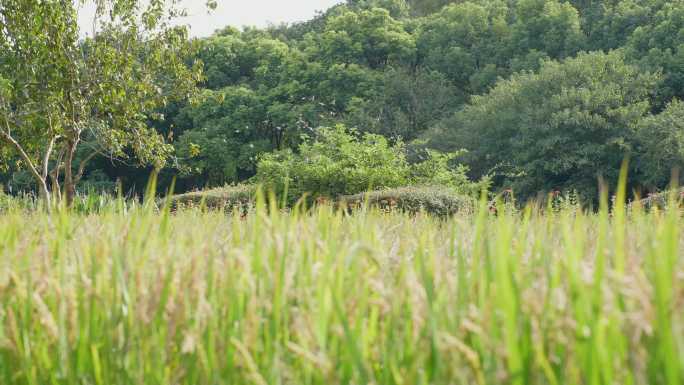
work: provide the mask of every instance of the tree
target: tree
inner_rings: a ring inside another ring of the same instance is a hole
[[[420,69],[413,71],[402,69],[390,69],[383,74],[382,85],[374,89],[374,94],[366,99],[354,98],[349,107],[349,112],[346,119],[348,125],[352,127],[359,127],[366,131],[376,133],[392,139],[400,138],[406,141],[411,141],[415,139],[442,119],[453,113],[465,100],[465,96],[454,87],[443,74],[436,71],[431,71]]]
[[[624,45],[634,30],[640,26],[647,25],[651,20],[653,15],[660,6],[661,0],[611,0],[598,2],[590,0],[570,0],[580,14],[582,22],[582,28],[587,36],[588,49],[597,50],[607,50],[616,49]]]
[[[536,69],[540,58],[547,57],[558,59],[573,55],[581,49],[584,39],[577,11],[569,4],[554,0],[521,0],[513,2],[494,0],[484,1],[470,0],[449,5],[427,17],[418,30],[418,57],[422,65],[445,74],[456,86],[470,95],[484,93],[500,78],[510,75],[514,66],[518,69]]]
[[[406,0],[347,0],[347,5],[353,9],[363,9],[382,8],[387,10],[393,18],[398,19],[405,18],[409,16],[410,7]]]
[[[658,107],[662,107],[671,99],[675,97],[680,99],[684,98],[684,2],[667,2],[655,15],[652,22],[636,28],[630,37],[627,46],[628,56],[648,71],[663,71],[664,81],[658,92]]]
[[[524,53],[534,50],[546,53],[550,58],[559,59],[575,55],[584,45],[585,37],[580,26],[580,18],[578,12],[571,4],[555,0],[517,0],[515,9],[516,21],[513,25],[513,41],[517,48],[518,52]]]
[[[115,158],[133,155],[143,164],[162,166],[171,149],[149,124],[151,120],[162,119],[154,113],[171,100],[186,98],[200,77],[200,66],[187,67],[186,59],[192,49],[185,28],[171,26],[171,21],[181,13],[172,5],[177,2],[160,0],[148,1],[113,0],[97,1],[93,35],[82,41],[77,21],[78,2],[67,0],[1,0],[0,5],[0,80],[0,134],[2,145],[18,155],[22,166],[30,171],[39,187],[42,198],[50,201],[49,185],[58,193],[62,170],[66,202],[71,203],[78,183],[89,160],[98,155]],[[73,163],[79,147],[87,147],[90,151],[77,166]]]
[[[247,44],[240,36],[238,31],[233,34],[222,34],[211,37],[201,41],[197,56],[204,64],[204,70],[205,80],[203,84],[206,88],[213,89],[218,89],[235,84],[252,75],[254,64],[247,55]]]
[[[523,72],[501,81],[487,94],[478,96],[442,128],[433,132],[433,146],[446,150],[463,147],[470,151],[466,159],[476,177],[492,173],[504,176],[498,178],[499,186],[513,187],[519,195],[528,197],[540,191],[576,189],[590,200],[596,197],[597,179],[600,175],[613,186],[616,182],[621,163],[626,156],[635,154],[637,143],[636,126],[647,115],[650,107],[649,98],[658,78],[654,75],[641,72],[637,67],[626,64],[620,52],[606,53],[584,53],[562,62],[546,61],[538,73]]]
[[[496,1],[481,4],[471,1],[451,5],[428,17],[420,26],[417,32],[418,57],[422,66],[434,71],[438,71],[446,75],[458,89],[465,91],[468,95],[485,91],[501,75],[505,75],[505,68],[511,56],[510,50],[512,30],[507,20],[510,8],[504,3]]]
[[[201,185],[220,186],[229,183],[234,183],[252,176],[254,172],[257,154],[274,150],[272,133],[265,118],[269,107],[264,99],[253,90],[239,86],[225,88],[219,91],[204,91],[197,102],[184,108],[177,120],[187,120],[188,129],[182,133],[176,145],[180,169],[183,176],[200,176]]]
[[[448,4],[458,2],[458,0],[407,0],[413,14],[421,16],[427,15],[432,13],[437,12],[442,8]]]
[[[173,121],[173,136],[179,138],[175,146],[178,156],[176,165],[182,172],[183,184],[189,182],[198,186],[213,186],[245,180],[254,174],[256,156],[264,152],[297,147],[302,134],[311,133],[312,128],[341,121],[355,100],[367,100],[378,89],[381,73],[360,64],[322,63],[315,60],[316,51],[307,53],[262,31],[256,30],[238,31],[227,28],[203,42],[199,51],[207,76],[205,86],[211,89],[204,92],[196,101],[182,108]]]
[[[388,10],[381,8],[372,8],[356,11],[344,9],[336,15],[328,18],[323,34],[307,34],[308,53],[319,61],[365,65],[375,69],[381,69],[391,62],[411,62],[415,54],[415,42],[412,35],[405,30],[402,22],[393,18]]]
[[[656,191],[665,187],[671,182],[671,170],[678,169],[681,178],[684,168],[684,103],[678,100],[672,100],[662,112],[647,117],[638,124],[636,134],[638,142],[637,152],[639,156],[634,160],[635,175],[647,191]]]

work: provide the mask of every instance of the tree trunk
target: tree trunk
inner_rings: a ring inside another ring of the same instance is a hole
[[[73,160],[76,148],[77,143],[73,141],[68,141],[67,148],[64,171],[65,172],[64,185],[64,197],[66,201],[67,206],[70,207],[74,200],[76,193],[75,185],[76,181],[73,174]]]
[[[56,201],[59,202],[61,201],[61,189],[59,181],[59,175],[57,171],[55,170],[56,171],[50,174],[51,184],[51,191],[55,196]]]
[[[53,192],[57,202],[61,202],[62,196],[61,186],[59,181],[61,170],[63,166],[63,158],[66,149],[62,148],[57,157],[55,166],[49,174],[51,179],[51,191]]]
[[[52,204],[50,191],[49,190],[47,186],[46,180],[42,178],[38,180],[40,198],[46,203],[46,207],[48,211],[48,213],[51,209],[51,204]]]

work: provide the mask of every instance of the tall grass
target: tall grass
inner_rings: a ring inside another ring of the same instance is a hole
[[[422,215],[383,214],[369,209],[350,216],[323,206],[309,213],[268,210],[260,200],[255,212],[245,217],[190,210],[173,213],[117,203],[99,205],[96,215],[58,209],[49,217],[34,210],[10,208],[0,216],[0,384],[165,384],[681,384],[684,379],[684,266],[682,255],[682,224],[677,210],[644,213],[636,207],[629,212],[588,214],[570,210],[548,215],[531,209],[492,215],[484,207],[475,213],[444,220]]]

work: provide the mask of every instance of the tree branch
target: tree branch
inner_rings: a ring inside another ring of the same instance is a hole
[[[58,176],[60,171],[64,167],[62,163],[63,155],[64,157],[65,150],[66,149],[62,148],[59,153],[57,157],[57,160],[55,166],[51,172],[51,174],[56,175]]]
[[[57,138],[53,136],[50,140],[47,148],[44,155],[42,167],[42,176],[43,180],[46,180],[48,176],[49,170],[49,162],[51,154],[53,150],[54,145]]]
[[[0,135],[8,142],[13,145],[20,155],[22,159],[26,162],[29,169],[36,179],[42,183],[44,183],[45,179],[41,177],[41,175],[38,171],[34,163],[21,145],[14,139],[10,133],[9,129],[9,125],[6,121],[7,127],[6,131],[5,129],[0,130]]]

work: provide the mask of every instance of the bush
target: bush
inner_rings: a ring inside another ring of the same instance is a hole
[[[391,188],[412,185],[431,185],[436,184],[447,185],[457,192],[468,193],[480,189],[481,185],[470,182],[466,176],[467,167],[450,168],[449,163],[455,155],[429,151],[420,163],[410,164],[406,158],[406,149],[402,141],[391,146],[383,136],[368,133],[358,136],[355,130],[348,130],[339,124],[336,128],[321,128],[316,139],[302,144],[299,148],[299,152],[285,151],[263,155],[257,166],[257,174],[253,180],[279,195],[287,193],[290,203],[308,193],[312,199],[323,198],[333,199],[343,195],[351,195],[376,189]]]
[[[203,207],[222,210],[230,212],[236,210],[245,211],[252,207],[256,192],[256,187],[252,185],[242,185],[229,186],[208,190],[192,192],[173,196],[170,199],[170,205],[173,210],[183,209],[184,208]]]
[[[442,217],[450,216],[459,213],[470,213],[474,211],[476,202],[474,198],[460,194],[449,188],[433,186],[413,186],[382,190],[342,197],[339,202],[353,210],[367,203],[369,206],[391,211],[396,210],[412,213],[424,212]]]

